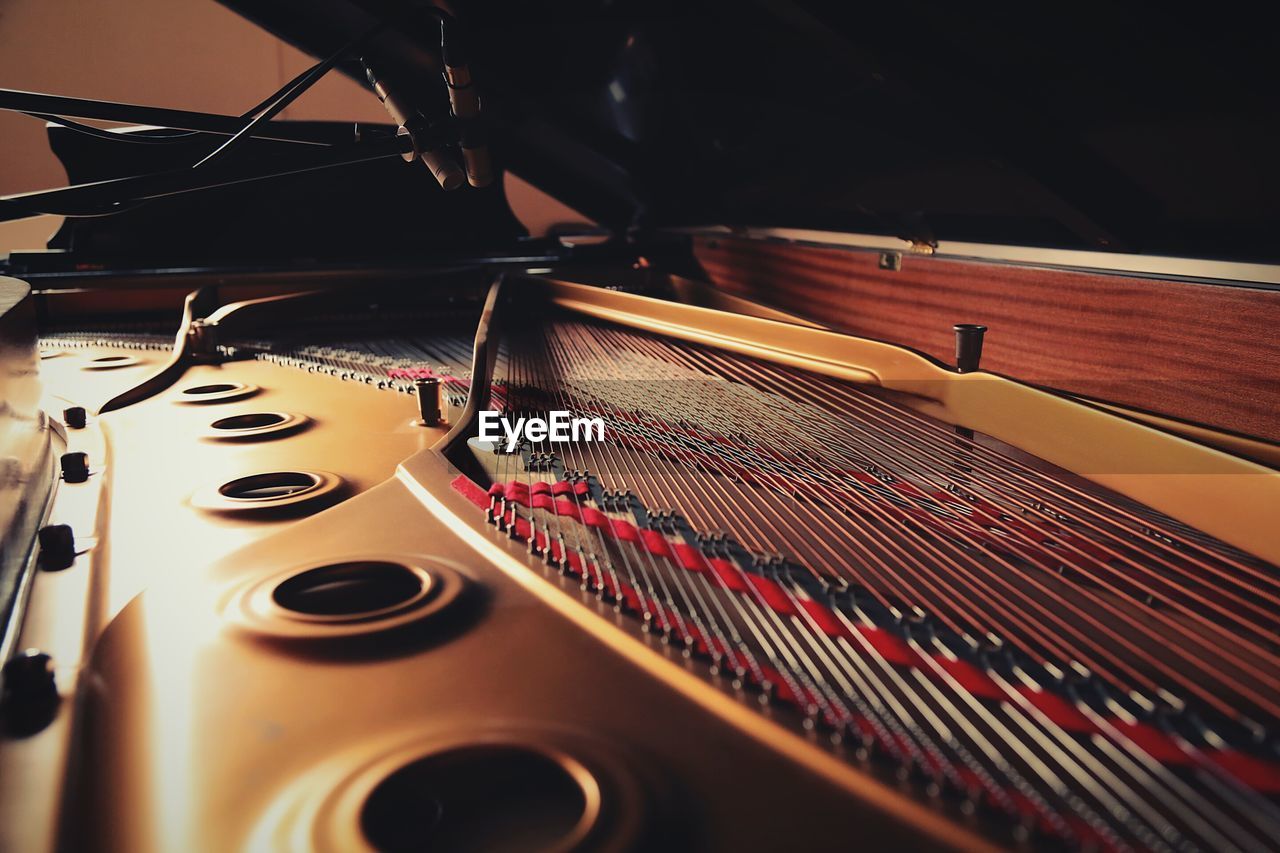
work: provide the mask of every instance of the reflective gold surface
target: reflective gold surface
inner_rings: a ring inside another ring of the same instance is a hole
[[[708,850],[793,842],[818,850],[833,839],[868,835],[902,844],[981,845],[941,817],[760,718],[753,698],[681,673],[690,664],[657,642],[618,633],[612,608],[572,619],[490,560],[489,548],[522,560],[525,550],[484,527],[481,513],[463,522],[448,482],[457,473],[427,448],[445,432],[411,425],[416,413],[413,398],[265,363],[195,366],[163,394],[94,419],[72,438],[107,442],[90,448],[97,483],[110,485],[93,559],[40,581],[91,590],[95,602],[77,637],[90,655],[61,687],[65,696],[81,691],[74,735],[67,706],[54,725],[29,741],[0,743],[0,774],[22,771],[30,789],[3,802],[10,815],[36,796],[49,803],[70,768],[77,786],[62,803],[61,844],[110,850],[351,849],[360,833],[351,824],[351,799],[329,799],[369,767],[421,744],[470,743],[492,737],[561,756],[587,791],[599,786],[599,817],[582,830],[594,849],[622,848],[653,823],[659,832],[690,823]],[[328,625],[309,631],[261,597],[279,580],[328,561],[398,561],[431,574],[423,607],[353,622],[340,646]],[[290,515],[209,512],[191,503],[201,489],[259,471],[330,470],[348,485],[336,507]],[[49,383],[65,396],[97,403],[144,375],[156,353],[135,353],[144,363],[107,371],[82,369],[111,350],[69,351],[47,361]],[[225,442],[206,438],[213,419],[249,412],[291,412],[308,417],[306,428],[261,441]],[[68,598],[47,588],[25,631],[31,643],[43,642],[67,620]],[[184,389],[217,384],[256,386],[259,392],[218,403],[191,404]],[[35,850],[53,842],[53,826],[29,824],[25,837],[12,823],[6,835]],[[439,516],[422,499],[424,487],[455,507]],[[801,801],[784,813],[773,808],[783,791]],[[398,463],[412,456],[415,466],[395,477]],[[246,623],[237,602],[256,602]],[[482,555],[469,540],[490,539]]]
[[[62,489],[54,514],[84,533],[86,552],[66,572],[41,574],[23,642],[52,650],[59,662],[63,710],[51,726],[30,739],[0,741],[0,779],[23,778],[23,789],[0,796],[0,848],[140,851],[365,849],[359,822],[363,800],[385,775],[413,760],[461,745],[504,743],[550,756],[578,782],[589,805],[565,844],[619,850],[639,840],[662,847],[668,831],[696,849],[847,849],[849,839],[877,846],[985,848],[973,826],[962,826],[793,727],[775,725],[769,709],[632,625],[609,606],[579,593],[577,582],[545,571],[448,486],[458,472],[432,448],[450,426],[419,427],[414,398],[262,361],[192,366],[160,395],[97,417],[67,439],[91,457],[90,482]],[[557,301],[584,312],[916,395],[940,415],[1013,442],[1210,530],[1267,557],[1271,539],[1246,501],[1275,498],[1278,476],[1267,469],[998,377],[953,375],[900,348],[761,318],[733,315],[555,284]],[[416,593],[401,602],[342,617],[290,612],[278,591],[283,582],[319,567],[353,560],[398,564],[419,580]],[[56,395],[95,408],[154,370],[164,353],[95,348],[65,351],[40,365]],[[207,498],[225,483],[269,471],[332,474],[327,494],[301,486],[244,512]],[[254,413],[296,415],[292,429],[221,441],[210,429],[215,420]],[[93,370],[93,359],[126,354],[140,363]],[[1191,491],[1224,495],[1225,505],[1204,506],[1190,500]],[[1123,454],[1170,470],[1133,473]]]
[[[50,521],[72,525],[81,555],[67,571],[35,573],[29,610],[18,647],[36,647],[53,655],[64,708],[52,725],[32,738],[0,740],[0,778],[25,780],[0,798],[0,849],[51,850],[59,795],[69,754],[71,698],[83,684],[81,668],[100,632],[134,596],[155,582],[185,583],[213,559],[292,524],[297,518],[266,513],[219,513],[198,509],[191,501],[199,492],[243,475],[272,470],[313,467],[322,459],[340,472],[342,488],[332,499],[358,494],[390,476],[401,459],[434,442],[443,431],[413,426],[413,399],[259,362],[193,367],[169,390],[140,404],[97,417],[92,414],[100,404],[143,378],[166,358],[163,353],[109,348],[70,348],[46,353],[39,366],[49,393],[43,407],[54,412],[77,403],[91,410],[86,429],[66,431],[69,449],[88,453],[92,475],[86,484],[62,484]],[[278,438],[233,443],[206,438],[211,421],[237,413],[285,410],[309,417],[306,427]],[[192,405],[183,389],[227,382],[247,386],[253,393]],[[113,369],[94,368],[96,358],[126,356],[130,361]]]

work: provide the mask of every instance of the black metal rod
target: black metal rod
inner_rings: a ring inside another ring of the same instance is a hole
[[[411,143],[407,137],[393,137],[341,147],[303,150],[291,155],[274,157],[249,168],[242,166],[220,166],[197,170],[187,169],[96,182],[43,191],[0,197],[0,222],[23,218],[51,211],[88,211],[104,209],[116,203],[164,197],[310,171],[393,157],[400,157]]]
[[[224,136],[233,136],[244,129],[247,119],[240,117],[62,96],[0,88],[0,110],[27,113],[42,113],[74,118],[92,119],[153,126],[171,129],[195,131]],[[348,129],[320,134],[275,123],[267,123],[255,129],[253,136],[257,138],[321,146],[350,142],[354,134]]]

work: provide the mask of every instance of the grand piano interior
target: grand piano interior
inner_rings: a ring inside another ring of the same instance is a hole
[[[65,215],[46,251],[10,253],[0,265],[0,655],[0,850],[777,850],[919,849],[1268,850],[1280,835],[1280,190],[1271,34],[1244,16],[1112,5],[984,10],[929,4],[654,2],[222,0],[251,21],[315,57],[315,66],[240,116],[0,89],[0,107],[42,120],[70,185],[0,198],[0,221]],[[386,107],[385,124],[284,121],[277,114],[325,74],[348,74]],[[507,199],[517,177],[594,223],[531,236]]]

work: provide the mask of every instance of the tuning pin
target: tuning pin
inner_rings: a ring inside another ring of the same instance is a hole
[[[974,324],[954,324],[954,329],[956,337],[956,370],[960,373],[968,373],[978,370],[982,353],[984,335],[988,328],[984,325]]]
[[[418,424],[422,426],[433,427],[439,425],[441,418],[440,396],[442,384],[438,377],[422,377],[415,380],[415,390],[420,418]]]

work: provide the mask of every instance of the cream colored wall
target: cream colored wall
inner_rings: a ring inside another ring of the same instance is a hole
[[[238,115],[315,61],[211,0],[0,0],[0,84],[4,87]],[[0,112],[0,193],[22,192],[55,185],[66,178],[47,146],[43,122],[18,115]],[[343,76],[332,73],[281,115],[285,118],[324,118],[382,121],[386,116],[375,99]]]
[[[230,114],[241,114],[315,61],[211,0],[0,0],[0,87]],[[66,175],[49,149],[42,121],[0,111],[0,195],[65,185]],[[387,117],[374,96],[343,75],[330,74],[281,114],[281,118],[386,121]],[[507,183],[514,207],[535,233],[551,223],[582,218],[519,181]],[[41,247],[58,224],[56,217],[0,225],[0,251]]]

